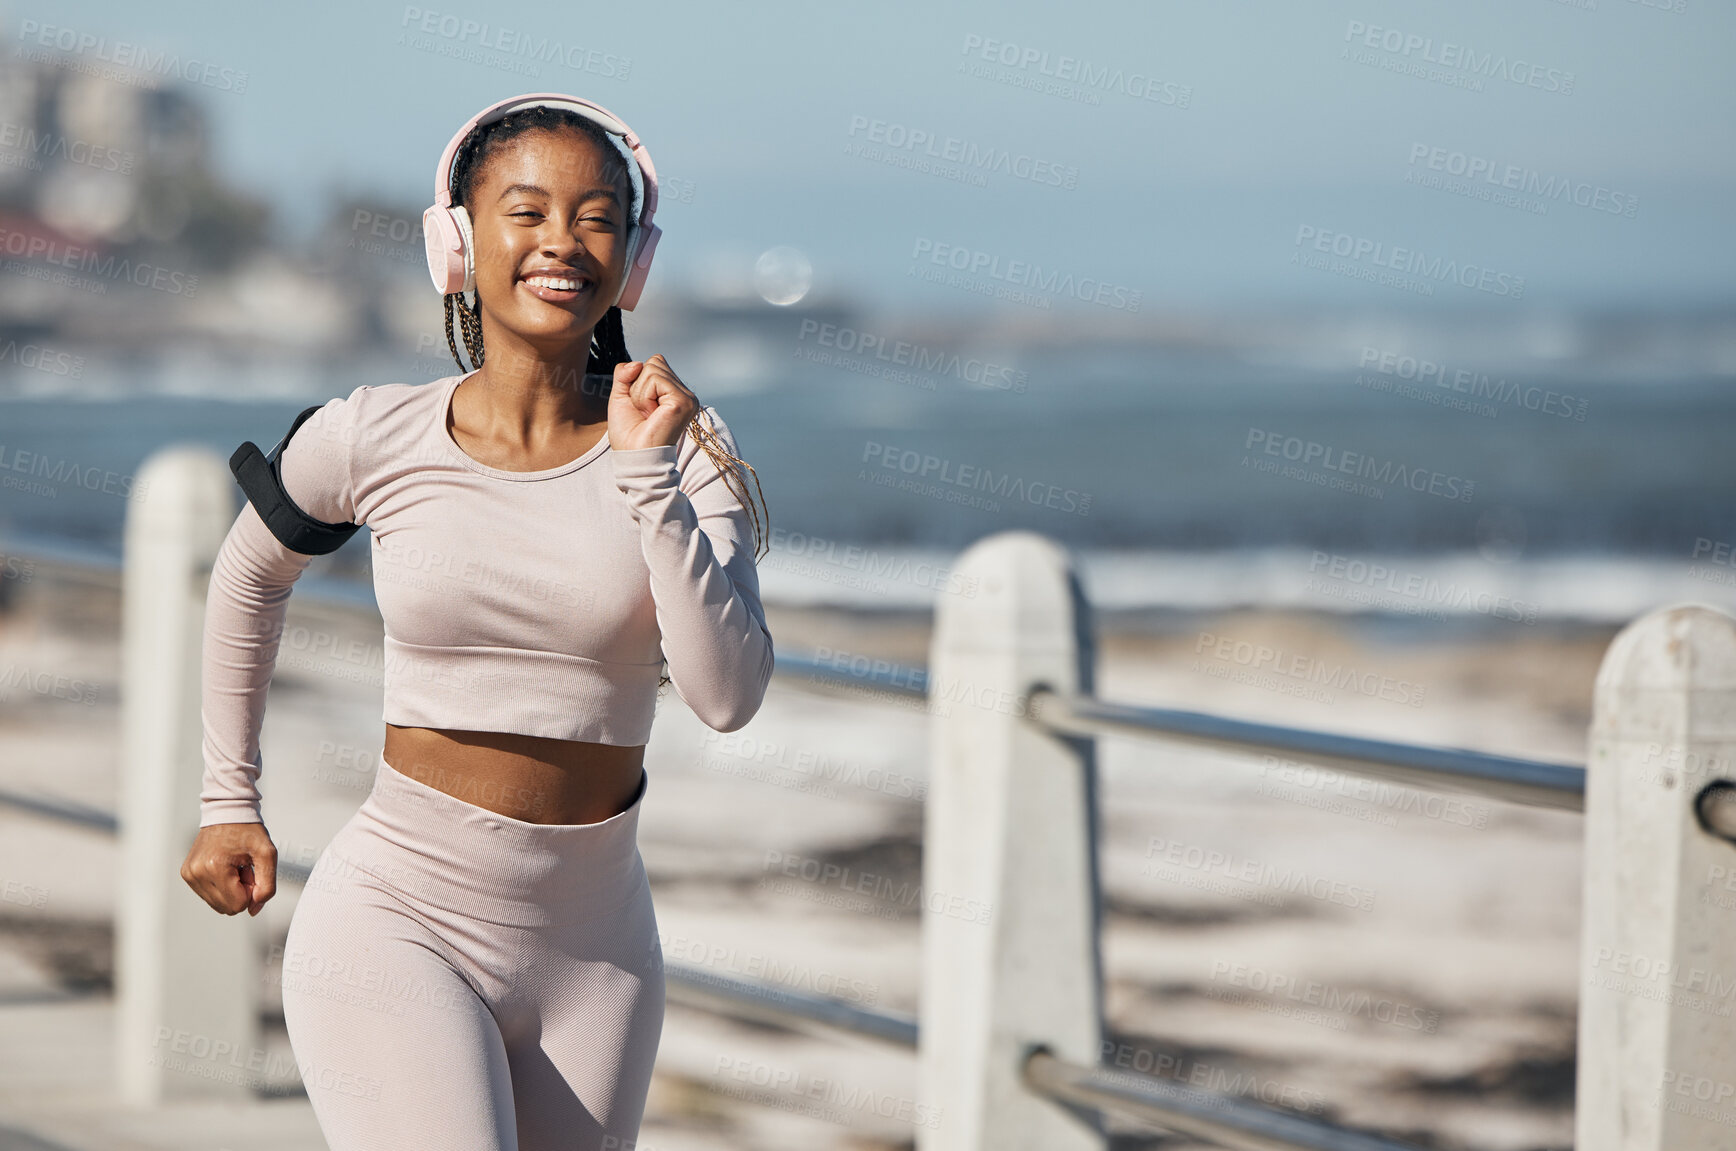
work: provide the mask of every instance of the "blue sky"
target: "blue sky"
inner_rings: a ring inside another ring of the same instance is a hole
[[[1736,6],[1712,0],[1460,0],[1089,4],[634,4],[326,3],[220,5],[158,0],[147,6],[102,0],[15,1],[0,11],[13,50],[47,26],[179,52],[247,77],[245,91],[199,84],[225,175],[274,201],[289,232],[307,229],[338,192],[421,209],[439,150],[459,123],[486,103],[527,90],[565,90],[608,105],[641,133],[669,186],[658,274],[681,279],[741,273],[762,250],[788,244],[808,254],[817,284],[899,302],[969,307],[971,293],[911,276],[941,253],[1002,267],[1028,263],[1175,307],[1343,300],[1426,306],[1728,306],[1736,297],[1736,68]],[[1007,156],[1006,168],[955,179],[851,152],[866,144],[909,162],[932,150]],[[1068,56],[1121,83],[1074,84],[1097,103],[1034,90]],[[1367,278],[1440,264],[1469,270],[1426,295]],[[1562,198],[1501,203],[1490,170],[1521,186],[1569,188]],[[544,42],[565,54],[526,75],[526,58],[494,46]],[[1453,168],[1476,163],[1484,179],[1447,187]],[[895,148],[923,132],[934,145]]]

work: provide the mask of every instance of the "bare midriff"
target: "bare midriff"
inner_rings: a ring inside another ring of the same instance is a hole
[[[431,787],[482,808],[523,821],[542,824],[581,824],[601,822],[627,809],[639,789],[645,745],[624,746],[497,732],[387,725],[382,756],[392,768]]]

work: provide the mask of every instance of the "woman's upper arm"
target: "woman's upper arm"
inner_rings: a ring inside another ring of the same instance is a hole
[[[362,385],[346,397],[332,398],[300,425],[283,448],[278,461],[284,490],[303,512],[317,520],[333,524],[357,523],[354,477],[354,456],[360,428],[360,404],[370,385]]]

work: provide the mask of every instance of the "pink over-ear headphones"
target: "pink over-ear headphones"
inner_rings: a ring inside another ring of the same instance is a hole
[[[631,311],[639,300],[662,229],[653,223],[658,197],[656,172],[646,148],[626,124],[598,104],[561,93],[532,93],[497,102],[470,119],[452,138],[444,150],[437,167],[435,201],[423,216],[426,255],[432,281],[442,295],[475,289],[473,231],[466,208],[452,203],[452,166],[460,146],[475,129],[523,108],[542,106],[568,109],[598,124],[615,139],[625,161],[633,186],[635,204],[629,214],[628,252],[629,266],[616,306]]]

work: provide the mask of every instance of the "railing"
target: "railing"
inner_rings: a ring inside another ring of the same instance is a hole
[[[916,1131],[920,1151],[1070,1151],[1105,1147],[1104,1111],[1246,1151],[1310,1148],[1399,1151],[1406,1145],[1229,1096],[1099,1065],[1102,1034],[1096,737],[1126,736],[1261,752],[1404,784],[1584,812],[1586,824],[1575,1128],[1578,1151],[1706,1151],[1724,1145],[1721,1123],[1660,1099],[1667,1085],[1736,1082],[1736,1039],[1678,996],[1610,991],[1598,978],[1639,960],[1654,971],[1722,974],[1736,955],[1736,916],[1706,910],[1712,878],[1736,873],[1736,781],[1726,778],[1736,746],[1736,619],[1702,604],[1659,609],[1629,624],[1610,645],[1596,681],[1589,767],[1374,740],[1096,699],[1090,610],[1067,552],[1033,532],[1006,532],[977,542],[954,565],[980,594],[940,597],[927,670],[777,657],[780,681],[926,699],[932,763],[924,819],[921,1021],[674,964],[666,967],[671,999],[761,1022],[846,1031],[917,1049],[922,1090],[946,1121]],[[144,466],[150,495],[136,502],[127,529],[123,820],[126,889],[117,914],[121,1011],[116,1044],[124,1095],[142,1103],[162,1098],[169,1081],[148,1055],[157,1030],[171,1024],[247,1045],[256,1026],[257,953],[244,933],[188,896],[177,870],[196,829],[200,767],[197,687],[204,587],[213,555],[233,517],[232,485],[221,461],[207,451],[164,452]],[[112,833],[114,817],[49,798],[0,793],[0,802]],[[307,869],[282,866],[283,880],[306,879]],[[296,594],[311,599],[322,589],[311,579]]]

